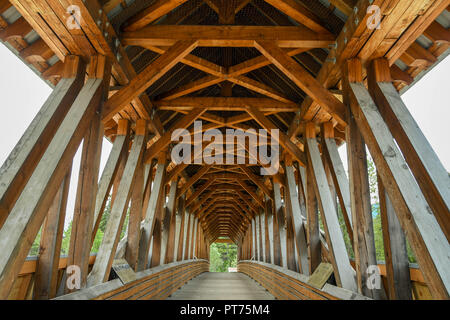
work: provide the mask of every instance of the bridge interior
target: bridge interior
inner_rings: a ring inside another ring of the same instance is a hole
[[[0,299],[448,299],[450,291],[450,177],[403,102],[400,96],[450,53],[450,0],[70,0],[0,0],[0,40],[54,90],[0,170]],[[379,265],[376,257],[367,160],[369,152],[375,165],[386,263]],[[209,273],[209,252],[212,242],[230,241],[238,246],[238,273]],[[68,256],[60,256],[66,211],[70,183],[77,184]],[[109,215],[97,254],[90,253],[106,209]],[[82,142],[82,153],[78,181],[70,181],[74,155]],[[103,137],[113,144],[104,170],[99,171]],[[40,255],[28,258],[29,249],[40,232]],[[371,266],[377,266],[381,276],[378,286],[370,285]],[[311,279],[323,268],[331,273],[318,284]],[[337,148],[347,147],[348,175]],[[417,259],[417,265],[408,264],[407,242]]]

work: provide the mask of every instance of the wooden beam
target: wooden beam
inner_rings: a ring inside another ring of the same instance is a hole
[[[326,34],[330,32],[327,29],[323,27],[323,24],[320,20],[314,13],[310,11],[304,6],[300,4],[294,0],[264,0],[270,4],[274,7],[292,18],[301,24],[318,33],[322,33]]]
[[[142,159],[145,148],[146,136],[146,120],[138,120],[136,134],[126,164],[118,189],[117,194],[110,213],[102,242],[99,248],[95,262],[87,282],[89,287],[105,282],[108,280],[112,264],[115,256],[117,245],[120,239],[122,228],[132,191],[132,186],[136,179],[137,168]]]
[[[345,127],[345,106],[338,99],[313,77],[300,65],[274,43],[265,40],[263,41],[256,41],[255,46],[263,55],[275,65],[299,87],[309,96],[322,106],[339,124]]]
[[[450,246],[434,215],[430,214],[430,208],[410,171],[376,105],[362,82],[362,77],[358,72],[357,77],[349,78],[349,97],[351,109],[360,130],[375,162],[379,174],[388,193],[403,229],[407,235],[410,244],[414,251],[428,286],[434,298],[448,299],[450,290],[450,273],[447,267],[450,263],[450,257],[444,253],[450,252]],[[361,70],[359,61],[351,59],[348,63],[357,65],[358,70]]]
[[[62,183],[49,210],[42,229],[39,253],[35,274],[34,291],[34,299],[39,300],[48,300],[54,298],[57,292],[58,275],[61,247],[63,237],[67,200],[69,191],[71,172],[71,165]]]
[[[317,142],[314,135],[309,134],[306,136],[308,152],[308,163],[311,167],[313,175],[313,183],[319,205],[330,255],[332,258],[332,263],[337,284],[348,290],[355,291],[357,288],[353,268],[351,267],[347,251],[336,213],[336,209],[333,201],[320,155]]]
[[[122,33],[122,43],[125,45],[132,45],[144,47],[153,46],[171,46],[178,41],[198,41],[198,46],[205,47],[253,47],[256,41],[270,41],[281,47],[302,48],[321,48],[326,47],[334,41],[334,36],[330,34],[319,34],[305,27],[299,26],[294,27],[274,26],[198,26],[199,25],[181,26],[152,25],[139,30],[140,31],[126,32]]]
[[[378,175],[378,191],[380,203],[380,209],[383,237],[385,261],[386,265],[387,293],[390,300],[412,300],[412,288],[409,267],[409,262],[406,243],[406,238],[401,226],[380,178]]]
[[[89,79],[75,100],[34,171],[32,175],[15,204],[3,226],[0,230],[0,242],[2,249],[0,253],[0,298],[5,300],[15,280],[44,219],[48,208],[54,199],[55,194],[67,172],[67,167],[72,159],[86,131],[91,124],[95,113],[99,106],[103,87],[103,79]]]
[[[40,159],[44,153],[52,138],[63,121],[66,114],[77,96],[83,85],[85,74],[85,66],[79,57],[73,56],[68,56],[64,65],[63,77],[55,88],[23,135],[19,142],[14,148],[0,169],[0,179],[2,182],[0,185],[0,228],[1,228],[14,204],[31,176]]]
[[[125,106],[138,97],[152,84],[165,74],[183,58],[193,50],[197,45],[197,41],[180,41],[175,43],[171,48],[148,66],[138,75],[131,80],[126,86],[121,89],[108,99],[104,106],[103,117],[103,121],[105,122],[109,120]]]
[[[134,31],[138,30],[142,28],[168,13],[179,6],[188,0],[158,0],[147,8],[141,11],[136,15],[128,20],[125,24],[124,31]]]
[[[273,197],[272,195],[266,186],[265,186],[263,181],[248,168],[247,166],[243,165],[240,164],[239,166],[241,169],[248,177],[254,183],[268,196],[272,198]]]
[[[119,170],[122,160],[126,158],[128,154],[129,140],[129,121],[125,119],[119,120],[117,133],[110,153],[99,183],[96,198],[92,234],[92,243],[94,240],[102,217],[111,189]]]
[[[262,112],[294,112],[299,110],[299,105],[291,102],[281,102],[273,99],[265,98],[248,98],[226,97],[186,97],[184,98],[179,98],[171,100],[160,100],[154,101],[154,105],[161,110],[184,111],[189,111],[193,109],[206,108],[211,111],[245,111],[249,106],[257,109]]]
[[[140,240],[138,262],[138,271],[141,271],[147,268],[148,264],[148,259],[150,247],[150,244],[155,226],[155,218],[158,201],[161,195],[164,191],[164,184],[166,165],[166,153],[163,151],[158,160],[158,164],[156,170],[155,177],[153,181],[153,185],[145,217],[143,224],[144,225],[142,233]]]
[[[172,139],[177,139],[181,134],[173,135],[174,131],[178,129],[185,129],[191,125],[194,121],[206,111],[206,109],[196,109],[186,115],[175,123],[168,131],[164,133],[164,135],[153,144],[151,146],[146,152],[145,156],[145,160],[147,163],[153,159],[157,154],[168,146],[172,141]]]
[[[289,211],[291,215],[294,240],[295,241],[298,259],[299,272],[308,276],[310,274],[308,260],[308,256],[307,237],[301,210],[300,208],[295,179],[293,167],[294,166],[288,165],[285,166],[286,182],[286,194],[289,199],[285,201],[290,204],[291,210]]]
[[[379,109],[380,113],[385,121],[402,152],[422,191],[447,238],[450,242],[450,177],[430,144],[409,111],[402,99],[393,85],[390,78],[388,61],[383,59],[373,61],[369,70],[369,84],[370,92]]]
[[[292,143],[288,137],[258,110],[253,107],[247,107],[247,111],[269,134],[273,130],[279,130],[278,137],[278,141],[297,161],[303,165],[305,164],[305,156],[294,143]]]

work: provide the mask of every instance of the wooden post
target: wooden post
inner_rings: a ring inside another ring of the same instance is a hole
[[[151,251],[150,268],[152,268],[161,265],[162,236],[164,215],[166,210],[165,205],[166,194],[165,181],[164,182],[163,187],[157,202],[155,215],[154,219],[154,223],[152,243]]]
[[[408,257],[405,236],[391,203],[380,178],[378,176],[378,188],[380,203],[380,208],[385,256],[387,287],[387,292],[390,300],[412,300],[412,291]]]
[[[378,107],[380,113],[401,150],[404,157],[415,177],[426,199],[449,242],[450,240],[450,178],[447,171],[444,167],[430,144],[414,119],[397,91],[393,85],[390,73],[389,63],[385,58],[372,61],[369,70],[369,85],[370,93]]]
[[[261,252],[262,254],[259,261],[266,262],[268,261],[267,255],[268,257],[268,251],[267,242],[266,237],[267,239],[267,232],[266,234],[267,227],[265,211],[263,209],[259,216],[260,218],[260,224],[261,244],[261,248],[262,248]]]
[[[309,276],[308,253],[306,232],[304,227],[302,213],[300,208],[295,180],[294,171],[292,165],[285,165],[286,183],[286,197],[291,209],[293,224],[292,224],[298,259],[299,272]]]
[[[351,267],[343,236],[340,227],[330,189],[320,155],[317,142],[315,138],[315,129],[313,123],[307,123],[306,128],[306,134],[308,162],[311,166],[311,169],[314,176],[312,180],[318,201],[328,246],[333,265],[335,278],[338,285],[346,289],[356,291],[356,285],[353,268]]]
[[[276,220],[277,230],[278,237],[273,237],[278,239],[276,242],[275,249],[279,245],[279,250],[278,254],[279,258],[279,262],[282,267],[287,268],[287,241],[286,222],[283,207],[281,200],[281,193],[280,186],[279,182],[274,181],[273,185],[274,199],[274,216]]]
[[[144,180],[147,175],[144,174],[145,165],[142,156],[136,167],[136,174],[134,184],[132,185],[131,196],[131,203],[129,213],[127,236],[127,241],[125,251],[125,258],[132,269],[137,271],[137,265],[139,250],[142,216],[143,204],[145,188]],[[138,121],[140,126],[139,129],[142,130],[142,125],[147,123],[145,122]],[[144,144],[145,145],[147,138],[146,132],[144,130]]]
[[[120,119],[118,123],[117,135],[114,141],[112,150],[111,151],[99,182],[98,187],[95,205],[93,229],[91,239],[92,244],[95,237],[112,187],[114,181],[118,173],[121,162],[125,162],[128,155],[129,137],[129,121],[125,119]]]
[[[274,224],[273,219],[274,221],[274,215],[273,215],[271,199],[269,197],[265,196],[265,204],[266,208],[265,212],[266,228],[267,240],[266,238],[267,243],[266,260],[267,263],[275,264],[274,251]]]
[[[85,79],[85,66],[80,57],[74,56],[66,56],[64,64],[64,69],[62,78],[31,123],[0,169],[0,206],[0,228],[2,227],[8,215],[32,174],[69,110],[82,87]]]
[[[380,297],[378,290],[368,288],[366,284],[369,276],[367,272],[369,266],[377,265],[374,239],[374,235],[371,204],[370,199],[370,191],[368,175],[367,159],[366,148],[364,140],[353,117],[349,115],[348,124],[346,128],[347,151],[349,174],[350,195],[351,205],[353,235],[356,272],[357,278],[358,292],[372,298],[379,299]]]
[[[42,231],[39,254],[36,267],[34,289],[34,299],[39,300],[47,300],[56,297],[58,277],[58,269],[60,257],[61,247],[63,236],[67,201],[70,183],[71,171],[71,165],[61,185],[49,210],[43,226]]]
[[[183,256],[183,252],[185,236],[186,224],[187,223],[186,218],[185,195],[181,196],[178,201],[178,206],[176,220],[176,227],[174,255],[174,261],[181,261]]]
[[[322,124],[321,133],[321,142],[324,159],[329,165],[334,184],[340,203],[341,210],[352,245],[353,245],[353,233],[351,215],[351,208],[350,185],[341,159],[339,155],[335,139],[334,138],[334,128],[332,122],[327,122]]]
[[[176,216],[176,195],[177,191],[178,177],[171,182],[167,205],[165,210],[166,216],[163,222],[163,233],[162,240],[163,247],[161,251],[161,259],[162,263],[168,263],[173,261],[173,255],[175,238]]]
[[[0,279],[0,299],[6,299],[14,281],[15,280],[44,219],[57,191],[78,148],[87,130],[91,126],[92,120],[99,107],[102,96],[103,79],[89,79],[78,95],[69,111],[56,132],[42,157],[19,197],[0,231]],[[92,227],[92,218],[89,227],[89,234]],[[90,241],[90,234],[86,237]],[[85,247],[90,247],[90,242]]]
[[[410,171],[376,105],[362,82],[362,68],[359,60],[354,59],[346,62],[351,72],[351,78],[348,72],[345,79],[349,82],[347,87],[349,92],[351,110],[354,117],[374,160],[379,174],[401,224],[418,260],[423,275],[432,294],[435,299],[448,299],[450,290],[450,271],[448,267],[450,263],[450,245],[436,218],[433,214],[413,176]]]
[[[183,249],[183,260],[188,260],[190,257],[189,252],[190,247],[190,243],[192,228],[192,217],[193,215],[188,211],[186,211],[187,221],[187,226],[185,234],[185,239]]]
[[[166,155],[164,151],[158,160],[158,164],[156,170],[155,176],[151,193],[147,208],[146,214],[143,225],[143,229],[140,241],[139,249],[138,262],[138,266],[137,270],[141,271],[147,268],[149,252],[150,248],[150,244],[155,226],[155,218],[158,200],[160,196],[163,191],[164,183],[164,177],[166,165]]]
[[[111,209],[111,212],[106,227],[103,239],[98,251],[94,265],[88,279],[88,286],[96,285],[107,281],[109,276],[111,267],[114,259],[118,242],[119,242],[121,233],[132,191],[132,187],[136,181],[136,177],[139,172],[139,167],[142,162],[146,141],[146,132],[147,122],[144,120],[138,120],[136,126],[136,133],[118,190],[116,198]],[[142,184],[138,187],[142,190]]]
[[[315,193],[314,187],[313,183],[314,175],[312,171],[312,165],[308,162],[306,170],[302,170],[300,166],[299,170],[307,172],[301,172],[301,176],[304,180],[303,184],[306,195],[307,224],[307,230],[309,266],[311,275],[321,262],[321,245],[319,229],[318,209],[317,200]]]

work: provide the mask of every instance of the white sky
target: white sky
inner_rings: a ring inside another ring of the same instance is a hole
[[[0,105],[2,117],[0,128],[0,164],[4,162],[50,93],[52,89],[34,73],[21,61],[4,46],[0,44]],[[446,169],[450,172],[450,151],[448,139],[450,135],[450,130],[448,122],[450,118],[450,85],[448,78],[450,71],[450,56],[443,61],[425,76],[412,88],[403,95],[405,103],[435,150]],[[73,214],[80,158],[80,149],[76,155],[74,160],[66,219],[66,225],[71,219]],[[112,146],[108,141],[104,139],[100,172],[102,171]],[[341,147],[339,151],[346,167],[345,147]]]

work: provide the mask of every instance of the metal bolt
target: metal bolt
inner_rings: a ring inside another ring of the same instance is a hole
[[[354,22],[356,26],[357,25],[359,24],[359,19],[357,18],[356,17]]]
[[[330,62],[334,64],[336,63],[336,58],[328,58],[327,57],[326,62]]]

